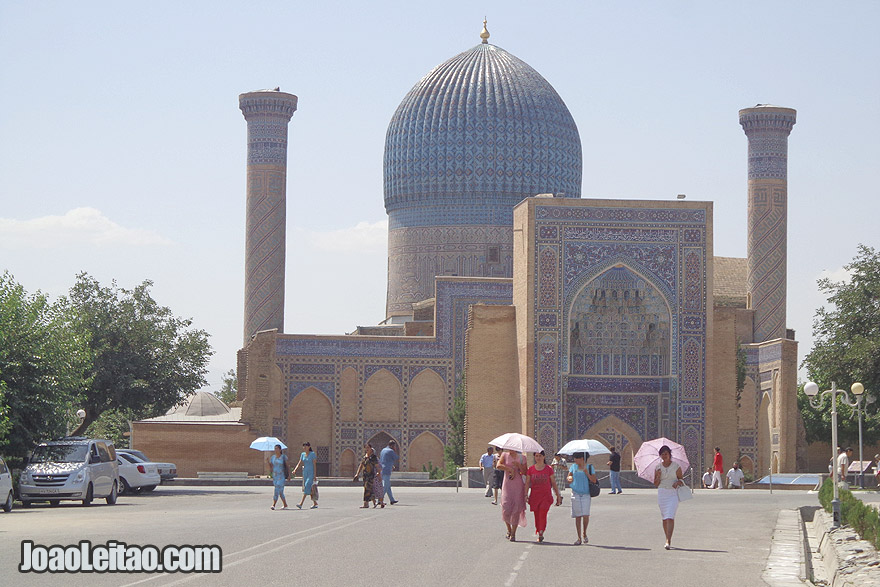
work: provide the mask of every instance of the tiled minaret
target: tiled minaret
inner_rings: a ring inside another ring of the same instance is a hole
[[[276,329],[283,333],[284,323],[285,251],[286,243],[286,181],[288,124],[297,107],[297,96],[282,92],[278,88],[245,93],[239,96],[240,107],[247,122],[248,133],[245,286],[244,342],[246,345],[253,334],[261,330]]]
[[[748,139],[748,291],[754,313],[753,342],[762,342],[786,337],[787,229],[787,155],[788,137],[796,120],[796,110],[788,108],[760,104],[739,111],[739,119]]]

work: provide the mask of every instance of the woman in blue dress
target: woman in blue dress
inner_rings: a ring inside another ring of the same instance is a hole
[[[316,498],[312,496],[312,490],[315,479],[315,469],[316,453],[313,451],[309,442],[303,443],[303,451],[300,456],[300,460],[294,469],[293,474],[295,475],[297,470],[302,466],[303,470],[303,495],[300,503],[296,508],[301,509],[307,495],[312,499],[313,504],[310,509],[314,509],[318,507],[318,503]]]
[[[274,510],[279,497],[283,503],[283,509],[287,509],[288,505],[284,493],[284,487],[287,477],[285,464],[288,458],[287,455],[282,454],[282,450],[280,445],[276,444],[274,448],[274,454],[269,458],[269,462],[272,468],[272,473],[274,488],[274,494],[273,503],[270,509]]]

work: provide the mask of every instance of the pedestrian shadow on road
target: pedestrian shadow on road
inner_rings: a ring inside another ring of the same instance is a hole
[[[710,553],[728,553],[729,551],[720,550],[702,549],[697,549],[683,548],[675,546],[671,546],[671,550],[682,551],[687,552]]]
[[[646,551],[651,549],[645,548],[620,546],[604,545],[597,545],[589,543],[585,545],[577,545],[579,549],[583,546],[606,549],[633,551]],[[565,543],[546,541],[540,543],[535,543],[541,546],[577,546],[568,542],[563,542]]]
[[[647,551],[652,549],[637,547],[617,546],[611,545],[607,545],[591,544],[589,543],[584,546],[595,548],[615,550],[634,551]]]

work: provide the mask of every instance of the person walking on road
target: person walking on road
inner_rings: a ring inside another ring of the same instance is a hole
[[[379,461],[371,444],[367,443],[364,448],[364,455],[353,480],[357,481],[362,474],[363,486],[364,490],[363,497],[363,505],[361,509],[368,508],[374,497],[373,484],[379,465]]]
[[[500,448],[495,448],[493,456],[493,461],[495,469],[494,474],[494,499],[491,503],[493,505],[497,505],[499,501],[498,496],[502,488],[505,476],[505,472],[498,467],[498,463],[500,459],[502,452]]]
[[[391,480],[392,470],[399,460],[399,456],[397,452],[397,445],[396,441],[392,439],[384,449],[380,452],[379,460],[381,465],[383,485],[384,485],[382,500],[387,493],[391,506],[399,502],[394,498],[391,487]]]
[[[566,478],[568,474],[568,465],[565,460],[564,456],[560,454],[556,454],[551,462],[551,466],[553,467],[556,484],[561,494],[566,489]]]
[[[381,463],[377,461],[375,464],[375,473],[372,484],[372,500],[373,508],[379,507],[383,508],[385,507],[384,496],[384,489],[382,469]]]
[[[494,488],[495,469],[494,466],[495,461],[494,456],[494,448],[488,445],[487,452],[480,457],[480,467],[486,487],[485,497],[492,497],[492,493]]]
[[[715,447],[715,452],[713,462],[713,468],[712,489],[719,489],[724,487],[722,475],[723,473],[723,458],[719,447]]]
[[[318,507],[317,499],[313,495],[312,489],[315,478],[315,469],[316,453],[313,451],[309,442],[306,442],[302,444],[303,449],[299,461],[291,474],[295,476],[298,469],[302,466],[303,472],[303,480],[302,489],[303,493],[301,501],[296,507],[301,510],[307,495],[312,499],[313,504],[310,509],[314,509]]]
[[[614,446],[610,446],[611,454],[607,463],[610,469],[610,474],[611,494],[622,494],[622,487],[620,483],[620,469],[621,455],[616,450]]]
[[[665,549],[670,551],[672,537],[674,529],[674,520],[679,501],[677,488],[684,485],[680,466],[671,460],[671,449],[666,444],[659,449],[659,455],[661,459],[661,463],[657,465],[654,478],[654,484],[658,489],[658,504],[661,514],[662,524],[666,539]]]
[[[588,544],[587,530],[590,515],[591,503],[591,498],[589,490],[589,482],[598,483],[593,466],[585,464],[590,455],[586,451],[573,454],[575,463],[569,467],[569,472],[567,480],[571,488],[571,516],[574,520],[578,537],[574,545]]]
[[[505,449],[496,466],[504,472],[504,477],[501,496],[502,516],[507,528],[507,539],[516,542],[516,528],[526,526],[526,502],[525,485],[523,477],[528,472],[525,456],[510,450]]]
[[[553,467],[546,464],[545,451],[534,453],[535,464],[528,469],[525,491],[528,495],[528,502],[533,513],[534,513],[536,532],[538,536],[538,543],[543,542],[547,523],[547,515],[553,502],[553,494],[555,494],[557,507],[561,504],[561,495],[556,483]]]
[[[282,453],[281,445],[276,444],[274,448],[274,454],[268,459],[272,469],[272,474],[274,489],[273,503],[270,509],[275,510],[278,499],[281,498],[283,505],[283,509],[289,508],[284,494],[284,486],[286,481],[289,476],[289,470],[288,457]]]
[[[742,489],[744,486],[744,473],[739,467],[738,462],[734,462],[732,468],[727,472],[728,488],[733,489]]]

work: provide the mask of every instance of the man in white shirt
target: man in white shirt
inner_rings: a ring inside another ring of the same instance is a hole
[[[713,478],[713,471],[711,467],[703,474],[702,480],[703,488],[710,488],[712,484]]]
[[[734,461],[733,467],[727,472],[728,488],[742,489],[744,486],[744,473],[739,467],[738,463]]]
[[[480,457],[480,470],[482,471],[484,482],[486,486],[486,490],[485,497],[492,497],[493,493],[495,475],[494,474],[494,448],[490,445],[485,453]]]
[[[845,451],[841,453],[838,457],[837,463],[839,468],[840,486],[845,489],[848,489],[848,485],[846,481],[850,458],[853,452],[851,447],[847,447]]]

